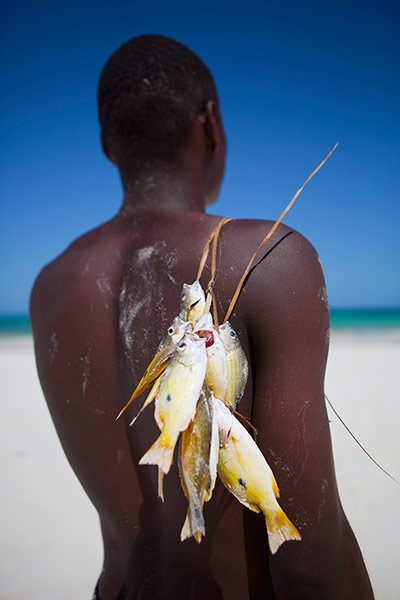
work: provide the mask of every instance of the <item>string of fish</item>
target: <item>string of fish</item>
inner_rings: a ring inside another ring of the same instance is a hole
[[[206,532],[202,506],[211,499],[218,475],[225,487],[245,506],[255,512],[264,512],[270,550],[273,555],[286,540],[301,540],[300,534],[278,504],[279,490],[273,473],[253,438],[233,414],[244,392],[248,375],[248,362],[237,335],[228,320],[252,264],[259,250],[264,246],[307,183],[322,166],[336,148],[337,144],[307,179],[269,231],[253,255],[239,283],[222,325],[218,325],[213,287],[215,278],[217,242],[221,227],[231,219],[221,219],[206,244],[194,284],[183,284],[179,313],[170,326],[155,355],[129,400],[117,416],[117,420],[132,402],[153,383],[152,388],[144,403],[129,425],[133,425],[144,409],[155,400],[154,418],[160,430],[160,435],[138,463],[158,466],[158,494],[163,501],[163,478],[171,468],[175,447],[180,437],[178,465],[182,487],[188,502],[188,510],[181,532],[181,541],[193,536],[199,544]],[[207,300],[199,280],[213,240],[211,279],[207,288]],[[209,312],[211,301],[213,305],[214,319]]]
[[[270,550],[274,554],[285,540],[301,540],[300,535],[278,504],[279,491],[273,473],[253,438],[233,414],[244,392],[248,376],[248,363],[236,332],[228,321],[216,328],[201,283],[197,280],[192,284],[183,284],[179,313],[170,326],[155,355],[127,404],[120,413],[118,418],[134,400],[152,384],[152,388],[144,403],[129,425],[133,425],[141,413],[150,403],[155,402],[154,416],[161,433],[138,463],[158,466],[158,495],[164,501],[163,478],[171,468],[175,447],[180,436],[178,465],[182,487],[188,502],[188,509],[181,533],[181,541],[193,536],[199,544],[206,532],[202,505],[210,500],[218,475],[224,485],[243,505],[256,512],[262,511],[266,521]]]

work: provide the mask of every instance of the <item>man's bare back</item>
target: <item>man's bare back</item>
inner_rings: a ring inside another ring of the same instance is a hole
[[[218,481],[212,500],[205,505],[206,536],[199,545],[193,540],[179,541],[187,506],[175,464],[165,479],[165,503],[157,498],[157,468],[137,464],[158,434],[150,406],[131,429],[128,424],[140,404],[138,399],[118,422],[114,419],[126,403],[178,311],[182,284],[194,282],[204,244],[220,218],[204,214],[205,197],[216,195],[223,173],[223,159],[215,155],[225,141],[214,108],[210,106],[204,121],[196,122],[185,156],[185,168],[166,176],[158,167],[126,185],[127,171],[119,165],[126,192],[122,210],[109,222],[78,239],[40,274],[32,293],[31,314],[40,379],[56,427],[68,459],[99,513],[104,541],[104,568],[97,589],[100,599],[187,599],[326,598],[372,598],[372,592],[359,549],[344,515],[337,494],[323,387],[329,339],[329,317],[322,271],[315,251],[303,237],[281,224],[246,281],[230,321],[240,337],[250,365],[250,377],[239,410],[251,419],[259,433],[257,443],[275,473],[281,493],[280,503],[303,537],[302,541],[285,543],[273,558],[269,553],[264,518],[243,508]],[[215,291],[220,318],[225,313],[246,264],[271,224],[263,221],[232,221],[222,229]],[[206,286],[210,272],[207,265],[201,281]],[[205,149],[202,134],[210,141]]]

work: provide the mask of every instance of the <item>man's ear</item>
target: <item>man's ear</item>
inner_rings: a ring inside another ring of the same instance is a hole
[[[206,138],[208,144],[208,148],[214,153],[218,151],[220,147],[221,143],[221,136],[220,132],[219,119],[218,108],[217,103],[213,100],[209,100],[206,105],[205,110],[201,116]]]
[[[101,141],[101,144],[103,151],[105,155],[111,163],[117,166],[117,164],[115,160],[109,152],[106,145],[103,134],[102,132],[100,137]]]

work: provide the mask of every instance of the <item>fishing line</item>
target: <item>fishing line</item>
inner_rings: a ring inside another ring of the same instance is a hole
[[[324,395],[326,400],[334,413],[350,435],[359,446],[378,468],[382,470],[386,475],[399,485],[400,485],[399,481],[398,481],[379,464],[368,452],[362,445],[355,436],[338,413],[329,399],[325,393]]]

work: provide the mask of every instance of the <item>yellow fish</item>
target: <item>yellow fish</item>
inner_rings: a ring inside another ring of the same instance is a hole
[[[161,375],[166,368],[175,350],[178,343],[186,332],[192,328],[192,323],[184,321],[176,316],[172,323],[168,329],[165,337],[158,347],[156,354],[143,375],[139,383],[135,389],[130,399],[117,416],[117,420],[132,402],[151,385],[154,380]]]
[[[248,365],[246,357],[236,333],[231,326],[229,322],[225,322],[219,329],[221,339],[225,350],[227,361],[227,395],[225,404],[231,408],[236,409],[238,403],[243,395],[248,376]]]
[[[205,340],[188,331],[177,346],[172,359],[162,376],[155,393],[155,419],[161,431],[161,435],[140,460],[138,464],[157,464],[162,472],[168,473],[172,464],[175,445],[180,433],[188,427],[195,414],[196,406],[204,381],[207,359],[205,348]]]
[[[283,511],[276,500],[279,496],[279,490],[271,469],[253,439],[247,431],[220,401],[215,400],[214,404],[217,413],[220,441],[220,447],[218,465],[218,475],[225,486],[240,502],[251,510],[257,512],[262,511],[265,517],[271,554],[275,554],[282,543],[289,540],[301,540],[300,534]]]
[[[217,472],[217,465],[219,446],[218,431],[211,394],[205,385],[201,392],[197,405],[195,417],[186,430],[182,433],[179,460],[179,469],[182,486],[189,503],[187,514],[181,533],[181,541],[193,535],[199,544],[205,532],[203,512],[204,501],[210,499],[215,484]]]
[[[206,378],[206,382],[209,388],[219,400],[226,402],[228,390],[227,368],[227,358],[223,343],[215,328],[214,327],[212,317],[210,313],[206,313],[198,319],[194,328],[195,332],[201,337],[205,337],[206,341],[207,363]]]
[[[180,304],[179,317],[184,321],[191,321],[193,324],[203,314],[205,306],[205,295],[200,282],[196,280],[193,284],[183,284],[181,295],[181,300]]]

